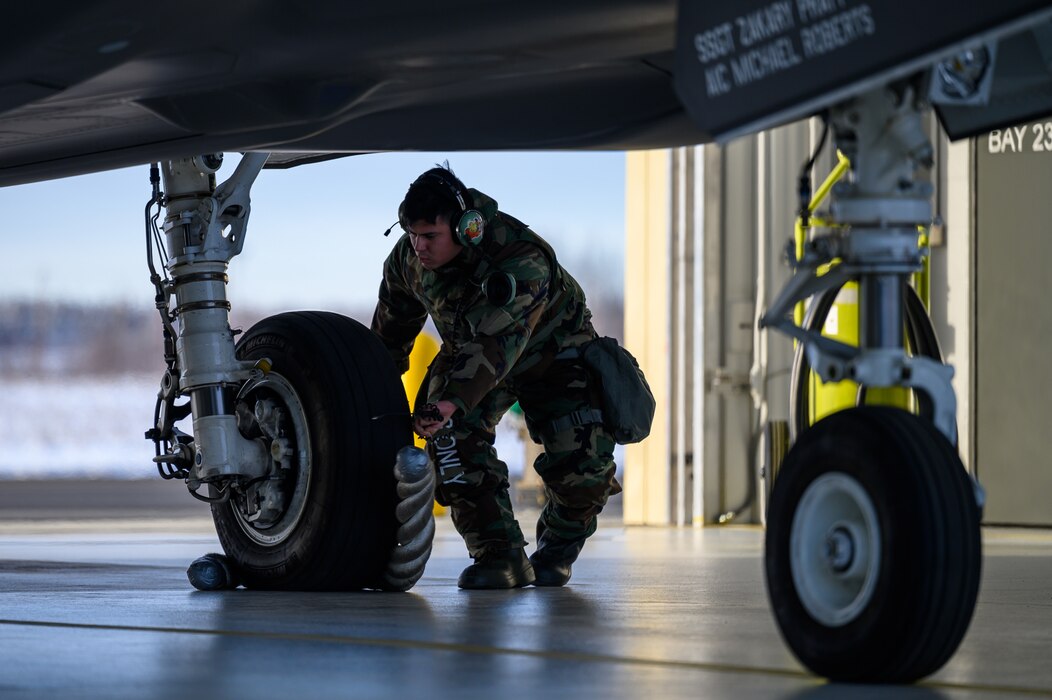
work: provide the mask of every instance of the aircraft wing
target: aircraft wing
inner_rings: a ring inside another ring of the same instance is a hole
[[[0,185],[15,184],[205,152],[260,150],[278,151],[271,163],[280,167],[343,153],[406,150],[622,149],[700,143],[711,138],[691,123],[672,86],[676,8],[674,0],[594,0],[517,2],[510,0],[392,0],[381,2],[257,0],[185,1],[165,6],[131,0],[99,0],[74,3],[28,2],[6,19],[0,62]]]
[[[697,0],[450,0],[335,1],[295,3],[284,0],[189,0],[165,6],[133,0],[102,0],[60,3],[46,1],[20,5],[6,14],[0,46],[0,187],[211,151],[272,151],[271,167],[285,167],[349,153],[406,150],[632,149],[697,144],[804,117],[877,81],[902,77],[984,32],[996,39],[1013,28],[1030,27],[1046,5],[1045,0],[916,0],[739,0],[730,4]],[[1019,50],[1003,51],[997,69],[1008,73],[1012,100],[1030,103],[1001,112],[1000,122],[1052,110],[1048,17]],[[968,135],[993,124],[950,105],[939,111],[953,136]],[[1037,82],[1017,78],[1020,70],[1038,75]]]

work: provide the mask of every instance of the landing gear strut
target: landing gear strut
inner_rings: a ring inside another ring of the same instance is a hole
[[[852,161],[853,180],[836,185],[829,219],[843,227],[809,242],[798,271],[761,321],[804,342],[808,363],[824,381],[851,379],[870,387],[907,386],[922,394],[930,415],[923,417],[895,408],[864,406],[835,413],[802,432],[778,471],[767,516],[766,569],[769,597],[784,639],[805,666],[829,679],[858,682],[909,682],[933,673],[947,661],[962,640],[976,604],[981,566],[979,524],[983,492],[967,474],[956,452],[956,402],[951,383],[953,369],[928,356],[908,356],[904,348],[903,297],[907,276],[921,266],[917,229],[931,221],[930,187],[914,179],[916,165],[931,161],[932,148],[921,125],[921,107],[915,86],[908,82],[867,93],[833,108],[828,118],[838,147]],[[847,346],[791,322],[791,309],[796,302],[842,285],[847,279],[860,282],[860,347]],[[832,263],[830,271],[819,276],[817,267]]]
[[[325,590],[371,588],[406,590],[418,579],[429,555],[433,526],[428,530],[433,482],[428,469],[395,470],[397,452],[412,441],[407,400],[393,362],[379,340],[357,321],[328,312],[285,313],[259,321],[235,346],[226,292],[228,262],[241,251],[246,239],[250,187],[266,160],[266,153],[248,153],[230,179],[217,187],[214,174],[222,162],[221,154],[166,162],[158,169],[164,180],[163,195],[154,175],[154,195],[147,207],[148,256],[165,334],[166,371],[162,379],[153,428],[146,435],[157,444],[157,461],[163,477],[183,479],[194,496],[210,502],[220,541],[242,584],[257,588]],[[163,205],[166,209],[163,242],[150,211]],[[192,436],[179,431],[174,423],[192,413]],[[159,274],[154,264],[153,237],[166,275]],[[372,421],[376,415],[404,414],[405,420]]]

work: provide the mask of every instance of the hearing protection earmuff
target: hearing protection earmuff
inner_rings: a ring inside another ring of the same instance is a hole
[[[429,181],[437,182],[451,194],[460,209],[450,217],[450,225],[456,242],[465,247],[477,246],[482,243],[485,227],[485,218],[481,212],[468,206],[468,197],[462,192],[455,179],[450,176],[447,171],[441,168],[435,168],[422,174],[414,184]]]

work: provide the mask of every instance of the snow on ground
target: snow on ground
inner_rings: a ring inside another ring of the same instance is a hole
[[[157,468],[151,460],[154,456],[154,443],[142,437],[153,421],[160,376],[131,375],[117,378],[33,379],[0,379],[0,479],[149,479],[157,477]],[[507,417],[497,429],[497,453],[507,464],[511,480],[521,478],[525,464],[525,446],[513,419]],[[192,429],[186,419],[179,427],[188,434]],[[620,466],[623,452],[620,445],[614,454]]]
[[[118,478],[127,479],[156,477],[157,471],[151,460],[154,454],[153,444],[144,439],[144,432],[150,428],[160,376],[133,376],[114,378],[57,378],[5,379],[0,386],[0,479],[71,478]]]
[[[86,378],[6,379],[0,382],[0,479],[83,478],[113,478],[122,479],[155,478],[158,472],[151,461],[154,454],[153,443],[143,439],[144,432],[151,426],[160,376],[129,375],[117,378]],[[513,480],[523,474],[525,447],[514,426],[507,419],[498,427],[496,449],[508,466]],[[191,432],[190,425],[181,425],[182,430]]]

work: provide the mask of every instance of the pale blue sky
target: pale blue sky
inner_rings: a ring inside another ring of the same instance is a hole
[[[397,207],[410,182],[420,173],[445,158],[464,183],[496,197],[502,209],[524,220],[554,245],[563,263],[583,282],[591,280],[591,296],[620,290],[623,276],[624,202],[624,154],[619,152],[587,153],[540,153],[399,153],[363,155],[281,171],[263,171],[253,187],[251,217],[244,252],[231,262],[229,295],[233,304],[262,308],[333,308],[368,305],[374,301],[383,260],[396,239],[397,227],[386,240],[381,234],[396,219]],[[145,258],[143,208],[149,196],[148,165],[139,167],[0,189],[0,237],[3,253],[0,300],[43,298],[87,302],[125,302],[146,307],[153,304]],[[230,176],[239,156],[230,154],[219,174],[220,181]]]

